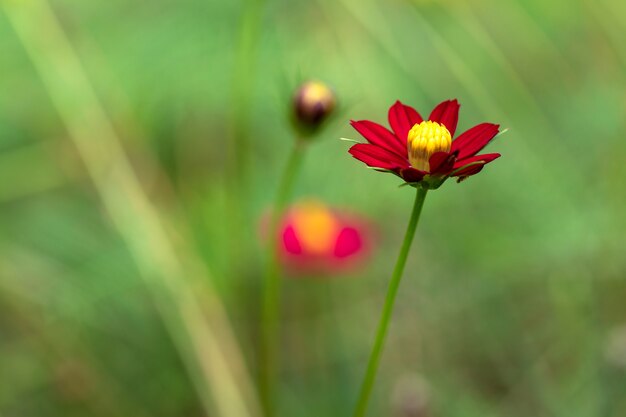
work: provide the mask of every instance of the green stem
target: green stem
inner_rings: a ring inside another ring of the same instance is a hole
[[[228,227],[233,236],[227,253],[234,254],[239,258],[249,258],[254,249],[248,232],[255,226],[250,222],[253,217],[250,211],[249,199],[251,191],[251,173],[254,169],[254,162],[251,156],[251,144],[250,133],[254,91],[257,71],[258,45],[263,26],[263,18],[266,0],[241,0],[241,13],[236,44],[234,50],[231,91],[232,95],[232,110],[230,119],[232,140],[228,141],[228,158],[226,162],[225,185],[231,191],[227,196],[228,210],[230,214]],[[245,274],[246,265],[236,261],[226,263],[230,266],[226,273],[235,276]]]
[[[370,356],[365,376],[363,380],[359,397],[353,416],[356,417],[364,417],[370,396],[376,376],[384,343],[388,331],[388,327],[393,311],[395,299],[403,272],[416,229],[426,195],[428,190],[420,187],[417,191],[412,213],[405,235],[403,243],[394,268],[380,319],[375,341]]]
[[[275,414],[274,399],[275,373],[277,369],[275,365],[276,347],[278,335],[278,322],[280,306],[281,278],[277,252],[278,226],[284,212],[289,197],[292,191],[294,182],[302,163],[305,147],[304,143],[297,141],[293,148],[286,166],[281,178],[270,222],[268,246],[267,250],[268,254],[264,280],[262,315],[262,330],[259,357],[259,386],[261,401],[266,417],[271,417]]]

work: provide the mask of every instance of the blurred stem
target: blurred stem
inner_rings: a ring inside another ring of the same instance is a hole
[[[262,313],[262,331],[259,358],[259,385],[261,401],[266,417],[275,416],[274,398],[275,376],[277,369],[275,365],[276,348],[278,335],[278,320],[280,307],[281,279],[277,248],[278,240],[278,228],[280,220],[283,216],[284,210],[292,191],[294,182],[302,164],[306,144],[301,141],[296,141],[290,155],[286,166],[281,178],[270,222],[266,266],[264,281]]]
[[[233,72],[231,89],[232,97],[232,115],[230,119],[230,131],[232,138],[228,144],[227,164],[225,181],[227,189],[231,190],[228,196],[229,200],[229,211],[232,221],[229,227],[234,238],[232,241],[229,253],[236,253],[244,257],[251,257],[254,249],[248,236],[249,231],[254,227],[250,220],[253,216],[250,210],[249,200],[250,196],[250,172],[252,164],[250,136],[251,106],[257,70],[257,51],[262,26],[261,26],[266,0],[242,0],[241,4],[242,8],[238,30],[233,63]],[[233,265],[233,269],[227,271],[227,275],[238,276],[247,275],[246,265],[238,262],[234,259],[227,264]]]
[[[118,231],[134,260],[167,330],[178,350],[207,415],[235,417],[255,417],[259,414],[243,359],[221,300],[213,288],[210,279],[197,255],[184,245],[183,239],[174,241],[169,231],[173,229],[153,205],[138,178],[115,129],[100,101],[78,55],[48,1],[0,0],[0,4],[34,65],[90,176],[113,227]]]
[[[388,327],[393,311],[395,299],[406,262],[409,250],[411,246],[423,205],[428,190],[420,187],[417,190],[412,212],[411,216],[389,285],[374,344],[370,356],[366,372],[362,384],[358,402],[353,415],[355,417],[361,417],[365,415],[370,396],[376,376],[384,343],[388,331]]]
[[[257,66],[255,62],[255,52],[258,42],[265,0],[247,0],[242,14],[235,60],[234,64],[233,87],[234,112],[232,131],[234,148],[232,154],[231,168],[238,187],[242,186],[246,181],[249,152],[250,148],[248,138],[249,121],[251,94],[254,82],[254,76]]]

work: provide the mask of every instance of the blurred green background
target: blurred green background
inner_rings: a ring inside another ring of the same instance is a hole
[[[375,173],[350,157],[340,137],[358,138],[348,119],[372,119],[386,124],[386,110],[397,98],[426,114],[443,99],[458,98],[462,105],[458,132],[486,120],[510,129],[488,149],[504,156],[461,185],[451,181],[429,195],[405,273],[370,410],[371,416],[517,416],[618,417],[626,415],[626,187],[626,5],[614,0],[583,1],[409,0],[123,1],[49,0],[53,14],[32,12],[47,9],[46,2],[3,0],[0,12],[0,416],[184,416],[225,415],[218,404],[228,386],[211,362],[216,356],[190,353],[178,321],[202,331],[186,313],[188,293],[196,297],[204,318],[213,324],[212,306],[224,306],[240,349],[223,348],[241,355],[249,373],[234,385],[254,383],[263,254],[258,239],[258,219],[269,209],[293,139],[287,116],[292,92],[302,79],[321,79],[335,88],[342,111],[310,147],[293,197],[315,196],[329,204],[365,214],[376,226],[376,249],[366,269],[346,277],[284,281],[281,323],[279,416],[344,416],[352,413],[389,277],[409,215],[413,193],[394,176]],[[162,259],[182,259],[199,267],[188,285],[166,280],[178,269]],[[106,120],[81,104],[84,85],[92,85]],[[99,152],[105,160],[130,160],[131,172],[122,165],[98,167]],[[197,347],[223,343],[219,329]],[[98,145],[120,138],[123,150]],[[65,61],[76,53],[83,67]],[[25,47],[29,41],[41,42],[39,48]],[[196,361],[210,363],[199,373]]]

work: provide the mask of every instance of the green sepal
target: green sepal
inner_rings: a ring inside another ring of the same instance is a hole
[[[448,176],[438,177],[433,177],[426,175],[421,181],[417,182],[405,182],[399,185],[399,187],[410,186],[416,188],[420,187],[429,190],[434,190],[440,187],[448,178]]]

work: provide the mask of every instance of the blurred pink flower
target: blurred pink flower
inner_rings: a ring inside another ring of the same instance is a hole
[[[279,225],[278,254],[282,265],[291,272],[302,275],[313,274],[328,275],[353,269],[364,263],[370,250],[370,232],[367,223],[360,217],[346,212],[333,209],[316,200],[304,200],[293,205],[288,209]]]

